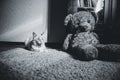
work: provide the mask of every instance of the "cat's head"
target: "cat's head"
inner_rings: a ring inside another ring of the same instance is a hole
[[[44,46],[44,40],[42,36],[42,33],[39,37],[35,32],[33,32],[31,37],[25,40],[25,46],[26,48],[31,50],[32,46],[41,47],[43,44]]]

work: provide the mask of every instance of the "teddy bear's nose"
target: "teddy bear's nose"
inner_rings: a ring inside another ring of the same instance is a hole
[[[81,30],[82,32],[87,30],[86,29],[85,27],[81,27]]]
[[[91,25],[89,23],[85,22],[83,23],[81,23],[79,27],[82,32],[90,31],[91,29]]]

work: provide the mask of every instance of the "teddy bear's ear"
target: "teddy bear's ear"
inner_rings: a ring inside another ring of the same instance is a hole
[[[94,17],[95,19],[95,23],[99,22],[98,21],[98,15],[93,11],[91,11],[91,13]]]
[[[69,22],[70,21],[71,21],[73,15],[71,14],[67,15],[67,16],[64,21],[64,25],[67,26]]]

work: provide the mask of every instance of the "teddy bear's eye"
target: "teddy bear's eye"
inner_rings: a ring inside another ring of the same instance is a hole
[[[86,21],[89,23],[90,23],[90,20]]]

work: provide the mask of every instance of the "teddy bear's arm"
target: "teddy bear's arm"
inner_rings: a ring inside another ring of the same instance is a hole
[[[65,40],[64,41],[63,46],[63,50],[67,50],[69,46],[70,41],[72,36],[72,34],[68,34]]]
[[[64,25],[67,26],[69,22],[70,20],[71,22],[72,14],[70,14],[65,18],[64,23]]]
[[[99,39],[98,35],[97,34],[93,32],[92,34],[98,39]]]

